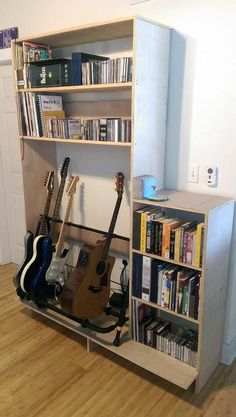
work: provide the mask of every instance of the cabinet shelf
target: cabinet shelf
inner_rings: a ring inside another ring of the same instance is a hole
[[[197,320],[193,318],[177,313],[174,311],[162,307],[156,303],[151,302],[147,301],[144,300],[134,296],[132,296],[132,299],[137,301],[143,304],[150,305],[148,306],[153,307],[159,310],[164,311],[169,314],[179,317],[183,319],[194,323],[199,324],[199,320]]]
[[[128,82],[124,83],[117,83],[101,84],[81,85],[53,87],[26,88],[22,89],[19,89],[15,90],[19,93],[28,92],[34,92],[41,93],[45,92],[50,93],[52,92],[57,93],[85,93],[92,92],[90,93],[99,92],[104,92],[127,91],[131,91],[132,86],[132,82]]]
[[[54,321],[80,335],[86,337],[89,351],[89,342],[93,342],[95,345],[99,345],[112,352],[130,361],[154,374],[159,376],[187,390],[191,384],[195,381],[198,375],[197,369],[166,354],[150,347],[134,341],[128,337],[128,329],[122,334],[121,345],[118,347],[113,346],[114,333],[110,333],[104,334],[92,332],[89,329],[83,328],[79,325],[71,320],[61,316],[55,312],[48,309],[41,309],[35,305],[32,301],[26,301],[20,300],[21,304]],[[106,318],[107,322],[102,325],[108,325],[108,319]],[[101,320],[97,324],[101,325]]]
[[[70,139],[53,138],[41,137],[25,136],[21,136],[23,137],[19,137],[23,140],[37,141],[49,142],[64,143],[83,144],[87,145],[104,146],[127,147],[131,147],[131,143],[129,142],[116,142],[88,140]]]
[[[144,252],[134,249],[132,249],[132,252],[145,256],[151,257],[152,258],[157,259],[164,262],[170,263],[184,267],[195,270],[202,272],[202,268],[194,266],[193,265],[178,261],[170,259],[167,259],[163,257],[153,254]]]

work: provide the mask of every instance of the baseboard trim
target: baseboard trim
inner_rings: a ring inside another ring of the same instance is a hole
[[[230,343],[223,343],[221,359],[221,362],[229,366],[236,357],[236,335],[231,341]]]

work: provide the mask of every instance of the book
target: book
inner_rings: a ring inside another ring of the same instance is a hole
[[[170,246],[171,230],[180,226],[182,222],[182,221],[178,219],[174,219],[171,221],[167,222],[163,222],[162,241],[162,257],[169,259],[170,255]]]
[[[72,84],[75,85],[82,85],[82,63],[88,62],[91,61],[106,61],[110,58],[106,57],[82,52],[73,52],[72,55]]]
[[[53,118],[64,118],[65,114],[63,110],[62,100],[62,96],[46,95],[37,94],[36,98],[37,102],[37,109],[39,116],[38,120],[39,122],[39,128],[40,136],[45,136],[52,137],[52,131],[51,133],[52,128],[51,123],[49,127],[46,119]]]
[[[140,250],[141,246],[141,215],[143,211],[148,209],[148,206],[145,206],[133,212],[133,249]]]
[[[142,278],[143,260],[143,256],[138,254],[133,253],[133,268],[132,272],[133,278],[132,284],[133,296],[137,297],[138,298],[142,298]]]
[[[54,58],[40,61],[42,60],[36,61],[32,61],[30,65],[30,82],[32,88],[45,87],[63,86],[67,86],[71,85],[71,60],[63,58]]]
[[[143,256],[143,260],[142,279],[142,299],[146,301],[150,301],[150,297],[151,281],[151,258],[147,257],[148,256]]]
[[[80,119],[69,119],[67,120],[68,132],[68,138],[75,139],[82,139],[81,121]]]
[[[197,225],[196,240],[196,250],[195,263],[192,264],[195,266],[200,267],[201,265],[202,260],[203,242],[204,223],[200,223]]]

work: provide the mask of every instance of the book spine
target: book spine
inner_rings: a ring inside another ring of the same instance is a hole
[[[175,248],[175,240],[176,232],[175,230],[171,230],[170,235],[170,242],[169,259],[170,259],[174,260]]]
[[[141,230],[141,213],[136,211],[134,211],[133,216],[133,248],[137,250],[140,250],[141,246],[140,242]]]
[[[134,254],[133,255],[133,280],[132,284],[133,296],[138,297],[136,298],[141,298],[142,294],[142,275],[143,263],[143,259],[142,255]]]
[[[143,257],[143,261],[142,280],[142,299],[146,301],[150,301],[150,294],[151,276],[151,258],[144,256]]]
[[[146,250],[146,222],[147,216],[145,212],[141,213],[141,222],[140,239],[140,250],[143,252],[147,251]]]
[[[162,238],[162,254],[161,256],[167,259],[169,259],[169,255],[170,239],[170,226],[168,223],[164,223],[163,225]]]
[[[157,301],[158,293],[158,261],[154,260],[152,260],[151,263],[151,280],[150,297],[150,301],[154,303],[158,302]]]
[[[199,267],[200,267],[200,260],[201,244],[201,240],[202,230],[203,224],[201,223],[197,225],[197,229],[196,242],[196,262],[195,260],[196,265],[194,266]]]

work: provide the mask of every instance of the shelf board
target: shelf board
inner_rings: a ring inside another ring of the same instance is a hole
[[[56,87],[58,86],[52,87],[47,87],[29,88],[19,89],[15,90],[19,93],[26,92],[34,92],[41,93],[45,92],[50,93],[50,92],[59,93],[84,93],[93,92],[91,93],[98,92],[107,92],[124,91],[131,90],[132,86],[132,82],[127,82],[125,83],[116,83],[100,84],[82,85],[64,86]]]
[[[93,23],[76,27],[55,31],[49,32],[34,36],[30,36],[16,39],[17,44],[23,41],[38,42],[50,45],[51,48],[83,44],[84,43],[96,42],[133,36],[133,26],[134,16],[126,18],[101,22]]]
[[[166,354],[137,342],[134,341],[128,337],[128,332],[127,327],[125,327],[121,338],[121,345],[118,347],[113,346],[112,342],[113,342],[115,334],[114,332],[105,334],[97,333],[88,329],[83,328],[72,320],[66,318],[55,312],[48,309],[42,309],[38,307],[31,301],[26,301],[20,300],[21,304],[75,332],[85,337],[95,343],[149,371],[187,390],[191,384],[195,381],[198,375],[197,369]],[[111,324],[111,319],[102,317],[102,322],[103,326]],[[100,320],[95,324],[101,324]]]
[[[203,214],[207,214],[211,210],[213,210],[220,206],[224,204],[232,203],[232,199],[219,196],[199,193],[195,193],[183,191],[173,190],[164,189],[157,192],[162,195],[166,195],[168,198],[168,200],[161,202],[157,202],[145,199],[134,199],[133,202],[136,203],[155,206],[174,209],[196,213]]]
[[[170,310],[166,308],[164,308],[159,305],[155,303],[146,301],[141,299],[137,297],[132,296],[132,299],[144,304],[148,305],[157,309],[163,311],[167,313],[181,318],[194,323],[197,324],[199,324],[199,321],[193,318],[177,313],[174,311]]]
[[[22,136],[21,139],[26,140],[40,141],[49,142],[65,143],[82,144],[100,146],[107,146],[126,147],[131,147],[131,143],[127,142],[116,142],[88,140],[70,139],[52,138],[42,137],[26,136]]]
[[[132,249],[132,252],[145,256],[151,257],[152,258],[157,259],[161,261],[170,263],[184,267],[198,271],[202,272],[202,268],[198,267],[182,262],[170,259],[167,259],[157,255],[140,251],[135,249]]]

